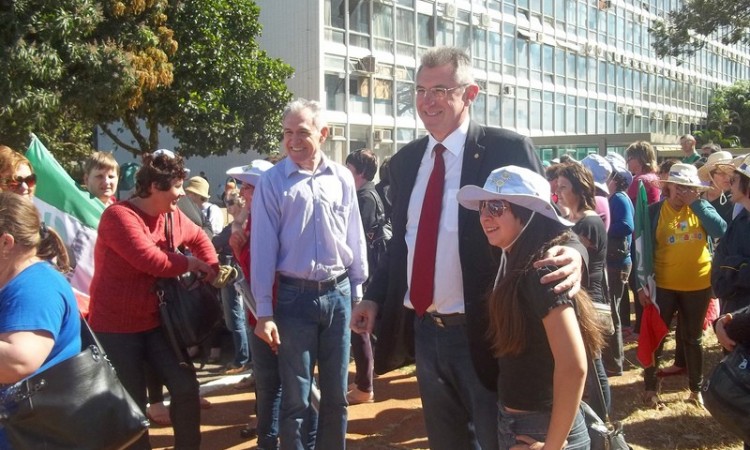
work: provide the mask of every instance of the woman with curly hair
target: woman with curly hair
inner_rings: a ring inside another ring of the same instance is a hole
[[[91,286],[90,325],[99,337],[124,386],[142,409],[146,410],[146,386],[144,364],[148,364],[163,381],[171,395],[170,419],[173,425],[176,449],[199,449],[201,440],[200,423],[199,386],[192,368],[182,368],[162,332],[154,284],[158,278],[176,277],[187,272],[203,272],[210,281],[214,278],[218,267],[216,251],[203,230],[188,219],[177,207],[178,200],[184,195],[183,182],[186,174],[182,158],[170,152],[161,152],[156,155],[144,154],[143,164],[136,175],[136,189],[134,197],[108,207],[101,217],[95,249],[95,271]],[[171,215],[173,248],[189,248],[191,256],[169,251],[166,228]],[[132,448],[150,449],[147,432]]]

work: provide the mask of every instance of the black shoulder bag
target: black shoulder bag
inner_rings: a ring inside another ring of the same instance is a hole
[[[82,352],[15,384],[5,390],[0,398],[0,421],[12,448],[21,449],[119,450],[129,446],[145,432],[149,423],[141,410],[121,384],[101,345],[85,321],[81,319]]]
[[[714,369],[710,377],[706,379],[702,388],[705,407],[722,426],[746,442],[750,442],[750,352],[747,347],[738,343],[732,352],[726,355]]]
[[[154,287],[159,300],[159,307],[162,329],[167,340],[176,355],[181,366],[192,369],[192,364],[186,353],[186,348],[199,344],[205,340],[219,321],[221,317],[221,306],[219,302],[218,291],[209,284],[203,281],[195,274],[189,272],[180,276],[172,278],[159,278]],[[174,243],[172,229],[172,214],[167,214],[165,225],[166,236],[170,252],[177,252]]]
[[[625,439],[622,423],[618,421],[611,422],[607,413],[602,419],[589,405],[582,401],[581,406],[591,442],[590,450],[628,450],[632,449],[627,443]],[[592,378],[596,380],[594,392],[589,394],[593,397],[592,401],[596,401],[601,411],[607,412],[601,385],[598,377],[595,373]],[[595,371],[593,362],[589,360],[589,372]]]

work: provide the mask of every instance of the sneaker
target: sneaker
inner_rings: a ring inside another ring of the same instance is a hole
[[[686,400],[689,403],[691,403],[697,407],[705,409],[705,407],[701,392],[691,392]]]
[[[365,403],[370,403],[374,402],[374,392],[364,392],[357,388],[356,388],[349,391],[346,397],[349,405],[353,405]]]

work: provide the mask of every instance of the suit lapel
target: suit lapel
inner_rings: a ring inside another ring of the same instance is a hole
[[[416,181],[417,175],[429,138],[425,135],[416,146],[415,151],[409,153],[405,155],[404,164],[404,175],[403,179],[404,183],[404,196],[407,206],[411,195],[412,191]]]
[[[484,129],[472,120],[469,126],[463,156],[463,162],[460,186],[462,187],[470,184],[482,186],[485,180],[478,180],[477,178],[480,174],[482,165],[486,151],[485,147],[479,144],[484,136]],[[463,235],[465,222],[469,217],[469,210],[459,207],[459,235]]]

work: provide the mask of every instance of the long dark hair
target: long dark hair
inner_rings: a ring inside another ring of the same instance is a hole
[[[526,346],[527,318],[524,314],[521,305],[527,299],[521,298],[519,290],[522,278],[534,269],[532,264],[542,256],[552,246],[564,244],[570,241],[573,235],[565,226],[540,214],[535,214],[533,218],[529,209],[511,203],[509,212],[521,220],[522,225],[528,223],[523,235],[517,240],[507,258],[506,274],[489,295],[489,328],[487,334],[495,356],[517,355],[523,352]],[[576,310],[579,326],[588,355],[595,355],[604,345],[603,330],[595,320],[595,313],[591,298],[585,292],[581,291],[572,298]]]

